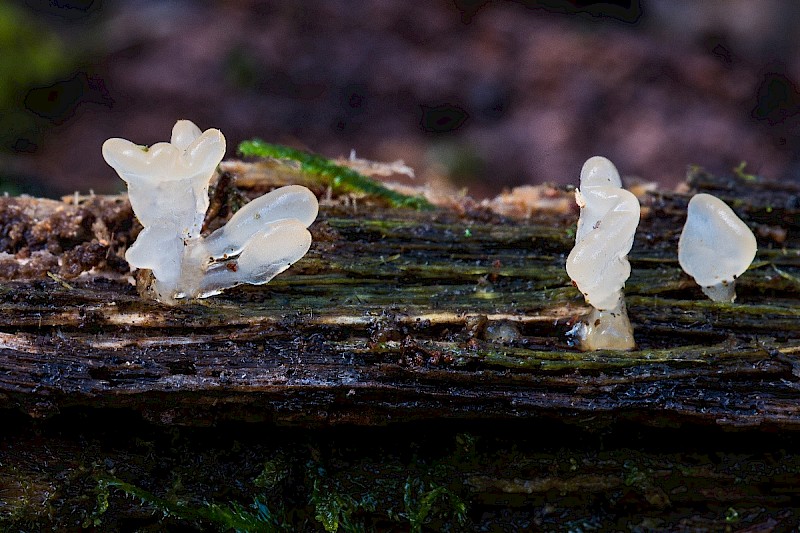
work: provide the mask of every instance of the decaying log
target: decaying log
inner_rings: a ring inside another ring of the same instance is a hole
[[[39,257],[62,257],[61,265],[43,260],[44,270],[57,279],[5,282],[2,291],[2,340],[0,386],[5,405],[42,417],[69,406],[83,405],[132,408],[151,419],[191,425],[255,417],[282,422],[384,424],[388,419],[562,417],[584,415],[632,418],[649,424],[669,424],[687,419],[722,425],[800,429],[798,382],[800,262],[796,233],[799,213],[795,193],[762,185],[727,192],[718,182],[707,186],[696,172],[693,188],[721,193],[747,220],[760,224],[760,250],[753,268],[740,278],[737,304],[723,305],[707,301],[677,265],[675,249],[688,194],[653,193],[646,198],[645,214],[631,256],[633,272],[625,290],[639,351],[582,353],[571,347],[566,332],[586,308],[563,270],[564,257],[571,247],[574,215],[543,214],[527,220],[509,220],[475,207],[464,212],[395,210],[356,200],[352,205],[324,207],[313,229],[316,241],[310,254],[282,276],[263,287],[237,289],[219,297],[173,309],[139,298],[119,257],[130,238],[131,213],[120,198],[90,198],[73,205],[52,207],[50,219],[35,211],[28,226],[6,213],[5,250],[28,259],[6,258],[5,264],[32,264]],[[39,208],[40,201],[4,198],[1,212]],[[76,265],[93,270],[75,278]]]
[[[718,179],[693,168],[683,192],[643,191],[643,217],[631,255],[633,273],[624,291],[639,348],[635,351],[582,353],[572,346],[567,332],[587,307],[563,270],[565,257],[573,244],[576,215],[568,191],[550,191],[550,210],[527,209],[530,218],[516,219],[468,199],[437,200],[443,206],[429,212],[389,208],[374,198],[334,197],[323,203],[310,254],[266,286],[237,288],[212,299],[172,308],[140,298],[122,256],[139,229],[124,197],[79,197],[60,202],[26,198],[0,198],[0,291],[0,406],[15,421],[19,413],[46,421],[65,413],[114,411],[123,417],[140,416],[158,426],[206,427],[245,422],[270,422],[324,432],[331,425],[379,426],[449,420],[454,424],[567,424],[597,432],[622,425],[681,438],[681,425],[703,431],[736,430],[750,435],[800,431],[800,189],[738,178]],[[583,456],[584,478],[532,468],[537,451],[524,452],[529,470],[490,464],[451,476],[471,487],[471,501],[496,509],[503,498],[515,499],[524,508],[542,504],[552,492],[604,496],[632,490],[653,509],[662,510],[685,497],[668,493],[650,478],[704,486],[706,501],[721,490],[733,472],[671,477],[664,470],[691,467],[691,457],[645,455],[630,483],[619,471],[626,463],[621,447],[605,458]],[[738,280],[736,304],[711,303],[678,267],[676,247],[689,196],[703,190],[725,199],[756,231],[760,248],[754,265]],[[223,165],[230,174],[213,193],[208,229],[216,227],[246,198],[288,181],[303,181],[290,170],[232,162]],[[748,508],[798,499],[762,490],[761,500],[733,499]],[[795,523],[795,514],[767,516],[753,512],[749,525]],[[258,475],[254,461],[248,459],[248,472]],[[309,181],[321,198],[325,188]],[[790,453],[781,460],[800,465]],[[348,469],[370,468],[350,461]],[[7,447],[0,458],[14,455]]]

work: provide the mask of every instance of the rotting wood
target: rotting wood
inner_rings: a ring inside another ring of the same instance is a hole
[[[433,212],[389,209],[363,198],[324,201],[310,255],[266,286],[242,288],[185,307],[169,308],[139,298],[121,256],[138,231],[125,198],[89,196],[60,201],[0,198],[0,276],[6,277],[0,292],[0,526],[28,530],[184,530],[191,522],[207,531],[216,525],[197,513],[213,504],[249,505],[256,497],[291,531],[318,531],[325,501],[375,501],[375,510],[352,510],[352,521],[378,531],[408,531],[408,511],[426,490],[442,486],[467,504],[466,524],[454,520],[451,501],[437,501],[429,528],[455,530],[718,530],[779,531],[798,527],[799,418],[800,208],[797,188],[731,179],[719,180],[695,170],[682,193],[654,192],[644,198],[644,216],[631,257],[634,271],[625,291],[640,350],[628,353],[581,353],[570,346],[564,333],[586,307],[562,268],[572,242],[576,213],[536,212],[527,220],[506,219],[465,198]],[[688,199],[694,189],[721,195],[758,231],[760,248],[755,265],[737,283],[737,304],[712,304],[677,267],[676,246]],[[211,230],[245,197],[297,178],[290,169],[230,162],[223,164],[240,189],[216,189]],[[133,500],[109,478],[138,489]]]
[[[742,428],[771,427],[800,430],[800,305],[800,222],[797,189],[735,179],[719,180],[696,170],[690,174],[689,188],[717,193],[750,221],[782,231],[762,232],[755,265],[737,282],[737,304],[710,303],[677,265],[676,246],[689,193],[652,193],[645,198],[645,213],[631,256],[633,272],[625,290],[639,351],[582,353],[570,346],[565,332],[586,307],[563,270],[564,257],[572,245],[573,214],[542,213],[524,221],[504,218],[474,204],[429,212],[387,208],[369,201],[329,202],[312,228],[316,240],[308,256],[267,286],[235,289],[219,297],[173,309],[138,298],[120,255],[137,230],[125,200],[117,197],[86,197],[64,203],[33,199],[0,198],[1,242],[8,253],[1,261],[6,276],[56,274],[68,279],[9,280],[0,290],[0,392],[3,406],[41,417],[78,405],[134,409],[150,420],[205,425],[228,419],[257,419],[296,424],[336,423],[383,424],[390,420],[569,417],[586,415],[662,426],[686,421]],[[269,165],[228,164],[252,190],[271,187]],[[223,205],[214,212],[225,218],[229,210]],[[38,271],[29,265],[44,256]],[[73,260],[52,263],[59,255]]]

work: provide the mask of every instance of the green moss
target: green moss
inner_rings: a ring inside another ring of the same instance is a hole
[[[309,471],[313,477],[310,501],[314,508],[314,517],[324,528],[326,532],[334,533],[340,530],[346,533],[359,533],[367,530],[363,520],[359,520],[355,516],[359,511],[375,513],[378,504],[375,498],[369,493],[362,495],[358,498],[343,493],[330,485],[326,479],[327,475],[323,468],[309,464]]]
[[[445,487],[434,483],[426,483],[421,480],[408,477],[405,482],[403,499],[405,510],[398,518],[404,518],[409,522],[411,533],[419,533],[429,521],[432,515],[436,512],[444,513],[457,520],[459,524],[464,525],[466,521],[466,504],[454,493]],[[443,501],[443,507],[437,509],[436,504]]]
[[[139,500],[143,506],[151,507],[169,517],[185,520],[199,525],[205,523],[213,525],[218,531],[225,532],[233,530],[238,533],[269,533],[286,531],[281,521],[274,515],[263,501],[257,497],[249,508],[245,507],[238,503],[220,504],[211,502],[201,506],[192,506],[185,502],[176,502],[161,498],[142,488],[113,477],[103,477],[98,482],[97,507],[89,525],[99,526],[102,522],[102,516],[109,508],[108,500],[111,489],[117,489],[129,496]]]
[[[201,496],[162,496],[112,475],[101,474],[97,480],[95,509],[83,522],[83,527],[103,527],[106,515],[119,513],[121,504],[114,492],[120,492],[137,502],[142,508],[161,513],[163,517],[185,521],[205,530],[234,531],[243,533],[305,530],[315,522],[328,533],[362,533],[385,530],[387,525],[395,521],[403,531],[421,532],[425,528],[453,530],[456,524],[463,526],[467,521],[467,504],[457,492],[463,488],[463,483],[455,477],[454,465],[469,459],[475,463],[475,438],[467,433],[453,439],[455,450],[429,462],[414,457],[408,462],[398,462],[398,458],[390,455],[374,463],[374,458],[353,462],[333,458],[321,461],[318,450],[288,456],[279,450],[274,459],[265,461],[263,471],[250,483],[240,480],[236,483],[251,490],[243,492],[254,501],[247,507],[236,501],[224,503],[190,501]],[[303,477],[291,473],[305,472]]]
[[[262,471],[254,481],[255,486],[267,490],[272,490],[279,486],[290,474],[290,469],[286,461],[286,458],[281,455],[275,458],[265,461]]]
[[[741,161],[740,164],[732,169],[735,176],[745,181],[754,182],[758,180],[758,176],[754,174],[748,173],[745,170],[747,163],[746,161]]]
[[[16,143],[18,139],[34,140],[42,126],[42,121],[23,106],[24,93],[34,87],[48,84],[67,73],[72,61],[65,52],[66,48],[60,41],[55,34],[38,24],[36,20],[25,12],[6,2],[0,5],[0,70],[3,74],[0,78],[0,145],[7,148]]]
[[[56,489],[52,481],[38,472],[25,468],[19,468],[13,464],[5,464],[0,461],[0,527],[6,519],[11,522],[18,521],[22,523],[29,522],[29,516],[46,516],[52,512],[51,501],[55,494]]]
[[[433,207],[428,201],[421,197],[405,195],[392,190],[369,178],[347,167],[338,165],[326,158],[280,145],[267,143],[258,139],[241,142],[237,150],[241,155],[255,157],[294,161],[300,164],[301,172],[321,179],[337,191],[361,192],[373,196],[385,199],[394,207],[409,207],[417,209],[432,209]]]

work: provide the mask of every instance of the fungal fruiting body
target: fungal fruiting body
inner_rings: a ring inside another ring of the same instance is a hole
[[[170,143],[158,143],[148,148],[117,138],[106,140],[102,150],[104,158],[127,184],[132,208],[144,228],[126,254],[126,259],[132,268],[151,270],[155,280],[150,288],[160,302],[174,304],[181,299],[206,298],[238,284],[264,284],[301,258],[309,249],[312,240],[307,228],[315,219],[318,211],[317,199],[307,188],[299,186],[282,187],[252,201],[239,210],[225,225],[206,237],[201,236],[201,229],[209,203],[208,192],[209,183],[225,153],[225,138],[219,130],[211,129],[202,132],[192,121],[180,120],[174,126]]]
[[[756,239],[749,227],[737,216],[727,204],[710,194],[697,194],[688,202],[687,217],[679,242],[678,251],[679,263],[684,271],[692,276],[707,296],[716,302],[733,302],[736,298],[735,281],[751,264],[757,252],[757,244]]]
[[[593,309],[588,316],[582,318],[570,332],[580,341],[581,347],[586,350],[608,349],[629,350],[635,347],[632,327],[628,318],[622,290],[630,274],[630,265],[627,256],[632,246],[635,232],[640,219],[640,206],[636,196],[622,188],[620,176],[615,166],[607,158],[596,156],[587,160],[581,171],[580,186],[576,193],[576,201],[581,211],[577,226],[575,246],[567,258],[566,271]]]

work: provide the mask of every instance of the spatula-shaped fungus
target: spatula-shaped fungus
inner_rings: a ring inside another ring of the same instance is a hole
[[[756,238],[748,227],[732,210],[727,204],[710,194],[697,194],[689,201],[686,221],[679,241],[678,252],[679,263],[685,272],[693,277],[707,296],[716,302],[733,302],[736,298],[735,281],[751,264],[757,252]]]
[[[315,220],[318,210],[317,198],[307,188],[299,186],[282,187],[256,199],[244,206],[221,228],[206,237],[201,237],[201,229],[209,202],[208,185],[225,152],[225,138],[218,129],[201,130],[189,120],[180,120],[174,126],[170,143],[158,143],[148,148],[117,138],[107,140],[103,146],[103,157],[128,185],[130,202],[137,217],[144,228],[125,256],[132,268],[150,269],[155,279],[149,288],[158,300],[168,304],[176,304],[181,299],[205,298],[239,284],[264,284],[305,255],[311,244],[311,236],[306,228]]]
[[[582,349],[587,350],[606,349],[627,350],[635,348],[632,327],[628,318],[622,290],[630,272],[630,265],[627,258],[640,217],[640,207],[636,196],[622,188],[619,174],[612,162],[603,157],[595,156],[586,161],[581,171],[580,186],[576,193],[576,201],[582,210],[577,227],[575,246],[567,258],[566,271],[593,309],[590,314],[579,321],[571,332],[580,342]]]

